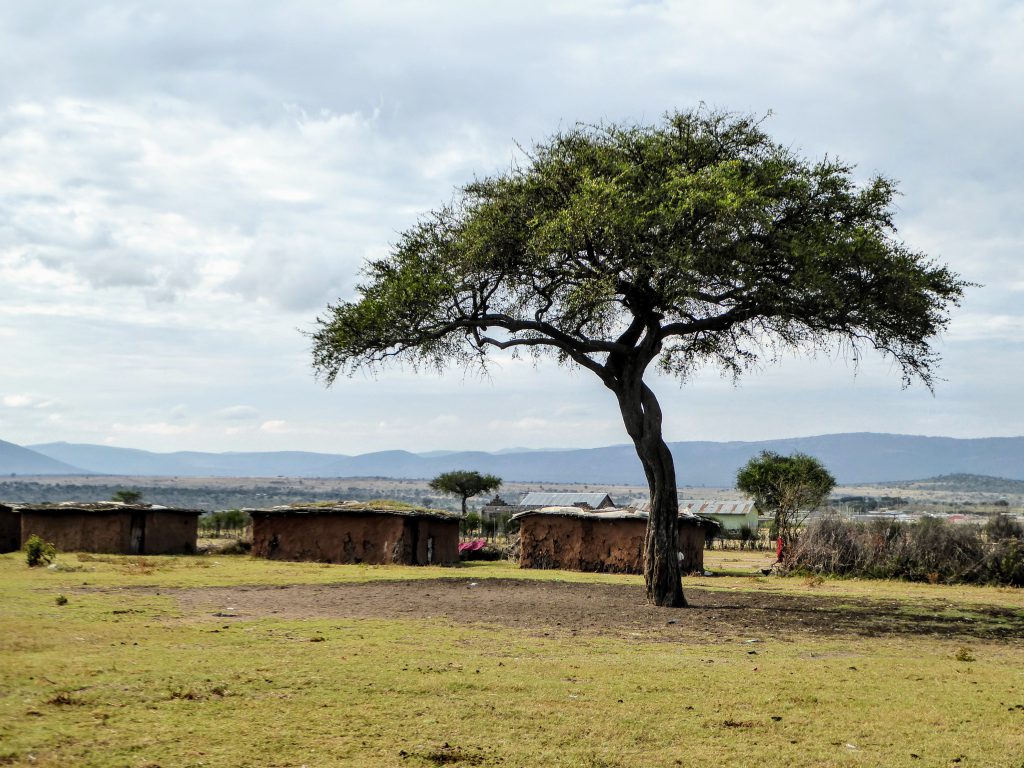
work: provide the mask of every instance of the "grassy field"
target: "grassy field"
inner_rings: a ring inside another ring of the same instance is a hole
[[[555,623],[518,626],[420,616],[397,619],[314,615],[301,619],[227,617],[181,597],[241,585],[328,585],[438,579],[515,579],[637,586],[639,577],[524,571],[499,562],[456,568],[369,567],[267,562],[240,556],[160,558],[60,555],[57,569],[28,569],[18,553],[0,557],[0,766],[416,766],[461,765],[542,766],[1024,766],[1024,638],[912,633],[803,632],[790,628],[756,637],[689,626],[675,639],[599,627],[572,635]],[[707,565],[720,576],[686,579],[688,589],[832,600],[836,609],[879,605],[879,611],[975,611],[995,605],[1012,618],[1024,616],[1024,599],[1019,590],[762,577],[760,553],[711,552]],[[659,624],[696,622],[697,612],[664,610],[652,613]]]

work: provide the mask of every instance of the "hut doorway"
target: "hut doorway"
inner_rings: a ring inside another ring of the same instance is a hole
[[[145,513],[132,513],[130,523],[129,554],[141,554],[144,549],[145,527]]]

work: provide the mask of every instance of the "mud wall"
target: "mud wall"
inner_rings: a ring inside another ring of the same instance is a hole
[[[143,553],[148,554],[194,554],[196,550],[198,515],[181,513],[172,511],[154,511],[146,513],[143,546]]]
[[[575,516],[529,515],[521,519],[520,538],[521,547],[520,568],[555,568],[581,571],[623,573],[643,573],[643,546],[646,530],[646,520],[585,518]],[[681,562],[683,574],[703,570],[704,534],[699,524],[681,520],[679,528],[679,547],[683,556]]]
[[[63,512],[58,515],[24,510],[18,515],[21,519],[20,536],[22,545],[31,535],[38,535],[45,541],[53,543],[59,552],[127,553],[129,549],[131,515],[126,512],[117,511],[109,513],[99,512]]]
[[[0,504],[0,553],[16,551],[21,548],[20,525],[20,516],[9,507]]]
[[[647,520],[606,520],[569,516],[547,515],[528,515],[521,519],[520,537],[521,545],[520,568],[555,568],[584,571],[624,573],[642,573],[642,550]]]
[[[328,514],[253,514],[253,555],[273,559],[344,563],[389,564],[428,564],[428,559],[435,564],[450,564],[458,561],[458,524],[456,520],[447,521],[399,515],[377,514],[364,515]]]
[[[678,534],[678,545],[682,557],[680,561],[682,574],[698,572],[704,572],[705,529],[698,521],[680,519]]]

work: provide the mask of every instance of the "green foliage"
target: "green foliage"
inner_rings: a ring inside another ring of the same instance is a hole
[[[199,517],[198,524],[200,530],[207,535],[219,536],[224,531],[239,531],[248,526],[251,522],[250,516],[245,512],[239,509],[204,513]]]
[[[461,497],[462,507],[462,514],[465,518],[467,512],[466,503],[467,499],[484,492],[489,492],[500,487],[502,480],[494,475],[484,474],[474,471],[459,470],[442,473],[430,481],[430,486],[433,490]]]
[[[905,374],[930,382],[935,357],[928,342],[947,325],[946,307],[958,302],[966,283],[897,240],[893,223],[895,182],[879,176],[858,184],[851,166],[833,159],[809,161],[769,138],[756,118],[698,110],[669,113],[659,125],[579,125],[538,145],[505,175],[477,180],[461,189],[455,202],[430,213],[400,237],[391,254],[367,265],[358,300],[331,306],[314,334],[314,365],[329,381],[341,372],[403,359],[416,365],[482,364],[488,348],[518,347],[580,364],[607,376],[606,354],[640,352],[645,364],[657,358],[663,371],[682,376],[707,362],[737,374],[763,356],[766,339],[786,348],[818,347],[838,341],[872,346],[893,358]]]
[[[37,535],[33,534],[27,540],[25,544],[26,559],[28,566],[33,567],[51,563],[56,557],[57,552],[55,546],[49,542],[45,542],[42,538]]]
[[[791,544],[798,528],[807,512],[818,508],[825,502],[835,485],[835,479],[816,458],[802,453],[785,456],[769,451],[764,451],[752,459],[737,472],[736,487],[752,497],[758,509],[763,513],[773,515],[773,533],[782,537],[785,544]]]
[[[62,594],[58,594],[55,599],[55,604],[58,606],[62,606],[67,605],[69,601],[67,597]]]
[[[113,493],[111,497],[112,501],[120,502],[126,504],[138,504],[142,501],[143,493],[137,490],[121,489]]]

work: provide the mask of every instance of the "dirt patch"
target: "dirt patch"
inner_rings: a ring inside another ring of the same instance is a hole
[[[328,585],[255,586],[162,590],[161,594],[174,596],[186,613],[247,620],[272,617],[286,619],[333,618],[438,619],[458,623],[479,623],[515,627],[538,634],[609,635],[657,640],[714,642],[790,634],[921,635],[1024,640],[1024,612],[992,607],[842,599],[689,588],[686,592],[691,607],[682,610],[658,608],[645,604],[643,589],[635,586],[504,580],[441,579]]]

